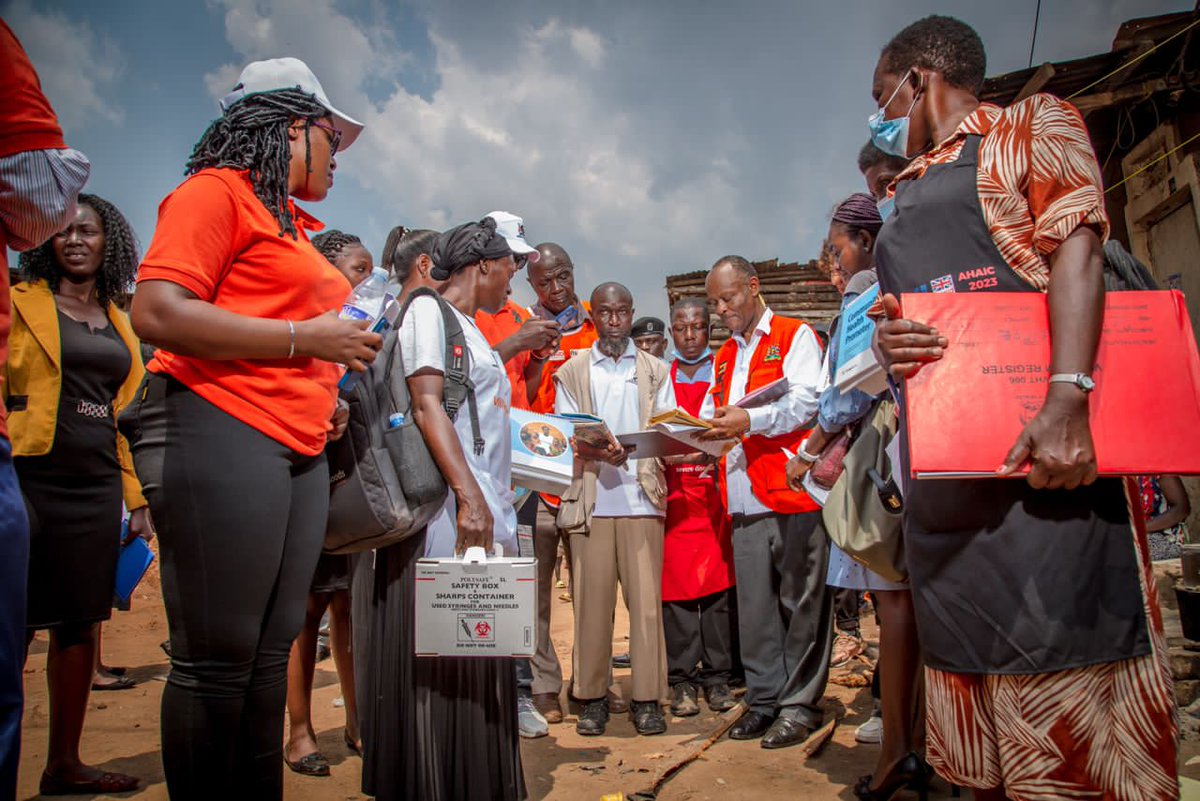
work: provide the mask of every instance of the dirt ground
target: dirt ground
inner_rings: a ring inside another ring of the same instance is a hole
[[[762,750],[756,741],[738,742],[723,738],[668,781],[657,796],[660,801],[756,800],[792,797],[851,800],[855,778],[872,770],[878,747],[854,743],[853,729],[865,720],[871,706],[868,689],[830,683],[826,697],[827,719],[838,720],[831,740],[815,755],[805,758],[798,747],[774,751]],[[144,582],[131,612],[118,612],[105,627],[104,654],[107,664],[126,666],[139,685],[127,691],[92,693],[83,742],[83,758],[104,768],[142,777],[142,790],[117,797],[153,801],[167,798],[159,749],[158,709],[168,662],[159,645],[166,637],[166,622],[154,580]],[[705,740],[721,720],[707,711],[690,719],[669,718],[668,733],[655,737],[637,737],[627,715],[614,716],[605,737],[583,738],[575,734],[573,713],[546,738],[523,742],[524,770],[531,800],[596,801],[607,795],[647,789],[661,771]],[[318,664],[313,709],[320,747],[333,765],[331,778],[305,778],[285,770],[285,794],[288,799],[323,799],[353,801],[366,798],[359,791],[360,761],[342,744],[342,711],[332,705],[340,694],[332,659]],[[43,633],[34,643],[24,676],[27,696],[18,799],[36,799],[38,781],[45,758],[48,712],[45,672],[46,637]],[[552,628],[554,643],[569,673],[572,619],[570,603],[556,600]],[[1200,779],[1200,748],[1184,742],[1181,774]],[[851,671],[836,671],[835,681],[864,682],[865,665],[856,664]],[[618,613],[616,653],[626,652],[624,611]],[[931,797],[949,798],[948,788],[938,781]],[[628,671],[616,671],[617,678],[627,691]],[[864,617],[865,633],[873,639],[875,627]]]

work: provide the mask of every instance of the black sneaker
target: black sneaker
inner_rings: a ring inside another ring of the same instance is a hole
[[[599,736],[604,734],[609,717],[608,705],[606,699],[602,698],[584,702],[583,708],[580,713],[576,728],[578,734],[584,736]]]
[[[655,735],[664,733],[667,728],[666,720],[660,704],[656,701],[640,702],[634,701],[631,706],[631,714],[636,731],[641,735]]]
[[[708,705],[711,711],[720,713],[732,709],[737,703],[728,685],[723,683],[710,686],[704,688],[704,694]]]
[[[697,715],[700,711],[696,686],[689,682],[684,681],[674,685],[671,689],[672,697],[670,706],[672,714],[679,717],[688,717]]]

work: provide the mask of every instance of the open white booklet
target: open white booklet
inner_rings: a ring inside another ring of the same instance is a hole
[[[651,417],[648,430],[617,435],[617,441],[627,447],[634,446],[632,458],[658,458],[702,452],[717,457],[722,456],[736,444],[735,440],[704,441],[699,438],[702,433],[712,428],[711,423],[696,417],[681,409],[676,409]]]

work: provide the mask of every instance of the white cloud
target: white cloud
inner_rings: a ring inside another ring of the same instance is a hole
[[[368,112],[366,132],[343,162],[359,182],[387,199],[395,186],[403,189],[395,202],[407,223],[440,227],[476,217],[494,207],[523,214],[531,239],[560,241],[572,255],[580,271],[580,291],[612,277],[627,282],[649,310],[662,302],[663,275],[686,259],[710,260],[722,236],[732,236],[737,219],[737,194],[728,166],[710,158],[708,168],[683,178],[666,190],[659,186],[659,155],[638,134],[647,122],[598,89],[589,78],[591,68],[603,55],[603,40],[591,30],[552,22],[526,31],[513,47],[521,56],[501,63],[468,60],[459,46],[437,30],[431,32],[441,84],[429,101],[399,88],[383,105]]]
[[[882,10],[868,0],[845,0],[837,13],[816,13],[814,4],[772,4],[772,10],[715,5],[684,15],[652,4],[620,3],[599,9],[585,0],[498,6],[414,0],[427,33],[431,63],[417,64],[398,48],[388,15],[377,12],[370,25],[350,17],[335,0],[310,0],[302,10],[287,0],[221,0],[229,42],[246,59],[292,54],[308,60],[336,104],[368,125],[353,149],[338,157],[340,173],[354,178],[335,189],[333,224],[380,240],[389,224],[442,228],[498,208],[524,215],[531,240],[556,240],[574,256],[583,293],[603,279],[628,283],[643,313],[663,313],[665,275],[704,268],[731,251],[755,259],[804,260],[816,254],[834,202],[863,187],[853,160],[866,135],[870,76],[880,46],[905,24],[935,9],[933,0],[913,0]],[[1028,56],[1027,22],[1001,17],[981,4],[963,15],[985,35],[994,64],[1003,67]],[[1067,39],[1089,52],[1103,51],[1130,0],[1115,0],[1102,19],[1088,20],[1089,32],[1062,32],[1067,23],[1046,23],[1039,35],[1039,53],[1059,53]],[[418,94],[402,84],[408,68],[422,69],[417,85],[433,87]],[[368,191],[364,198],[342,199],[357,184]],[[531,297],[524,281],[517,280],[517,297]],[[344,209],[362,213],[347,220]]]
[[[19,39],[38,73],[43,89],[64,128],[77,128],[99,119],[110,124],[122,124],[125,110],[113,99],[117,82],[125,70],[125,61],[113,40],[96,32],[87,22],[76,22],[61,12],[37,10],[26,0],[16,0],[5,13],[5,19]]]
[[[389,30],[377,27],[368,30],[337,10],[332,0],[307,0],[301,4],[294,0],[217,0],[216,7],[224,9],[226,40],[243,59],[241,64],[223,66],[205,76],[206,84],[213,96],[219,98],[231,89],[244,62],[292,55],[305,61],[318,77],[330,100],[339,108],[357,118],[368,102],[362,85],[370,78],[394,79],[399,69],[408,59],[408,55],[395,46]]]
[[[581,27],[574,27],[569,30],[570,43],[576,54],[592,67],[596,68],[600,67],[604,59],[606,49],[604,40],[591,30]]]

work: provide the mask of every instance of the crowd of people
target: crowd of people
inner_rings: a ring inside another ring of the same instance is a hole
[[[896,298],[983,264],[994,266],[994,291],[1046,293],[1053,326],[1052,373],[1089,374],[1101,325],[1105,212],[1098,166],[1078,111],[1043,93],[1004,109],[978,100],[986,63],[980,37],[962,21],[934,15],[907,26],[882,48],[870,90],[878,106],[858,162],[866,190],[852,193],[832,211],[822,259],[847,305],[879,283],[875,352],[890,380],[882,393],[837,389],[838,335],[768,308],[753,262],[735,253],[714,259],[701,297],[677,301],[666,320],[635,316],[636,297],[617,281],[577,290],[574,261],[561,243],[529,244],[521,216],[500,210],[443,231],[394,228],[378,261],[405,312],[395,337],[417,427],[448,489],[442,506],[419,534],[359,555],[322,554],[331,484],[325,449],[345,434],[351,410],[336,388],[346,370],[369,374],[385,339],[338,313],[350,292],[376,269],[371,251],[355,234],[330,230],[301,206],[327,197],[340,152],[353,145],[364,126],[334,106],[304,62],[289,58],[250,63],[186,161],[187,177],[164,201],[145,256],[118,208],[83,189],[89,162],[67,145],[19,42],[0,24],[6,79],[0,105],[0,219],[8,246],[21,251],[19,283],[0,298],[7,436],[0,436],[0,798],[16,788],[24,657],[36,630],[49,630],[50,742],[39,788],[44,795],[133,791],[139,778],[86,765],[79,747],[89,693],[100,674],[99,624],[109,617],[123,517],[130,537],[158,537],[171,664],[161,708],[162,763],[172,799],[282,798],[283,769],[328,776],[310,715],[318,630],[326,612],[345,706],[345,746],[362,756],[362,791],[379,799],[526,799],[519,738],[544,737],[575,703],[579,735],[604,736],[611,715],[627,711],[639,736],[667,732],[668,714],[684,717],[745,706],[728,737],[777,750],[806,742],[824,723],[829,670],[863,652],[859,608],[868,593],[881,629],[872,716],[856,738],[880,744],[876,768],[852,788],[858,799],[889,799],[907,787],[924,796],[934,773],[982,799],[1176,798],[1176,717],[1149,560],[1177,552],[1188,501],[1177,478],[1097,479],[1083,384],[1056,382],[995,478],[904,482],[902,577],[883,577],[831,542],[824,520],[827,457],[867,420],[902,421],[906,379],[953,347],[939,331],[903,316]],[[537,559],[536,650],[530,659],[416,656],[416,560],[454,557],[475,546],[519,555],[524,532]],[[513,492],[510,409],[599,416],[614,434],[644,430],[655,415],[678,408],[709,422],[701,438],[719,451],[647,459],[617,442],[574,441],[574,475],[561,497]],[[567,556],[574,629],[568,682],[549,634],[560,548]],[[629,654],[611,653],[618,598],[629,612]],[[469,408],[448,407],[444,389],[457,371],[471,390]],[[509,297],[522,271],[537,300],[526,309]],[[783,379],[785,390],[747,409],[738,401]],[[631,672],[625,693],[612,671],[625,658]],[[730,339],[710,347],[713,313]],[[450,364],[446,343],[460,335],[465,344]],[[136,281],[128,315],[119,307]]]

